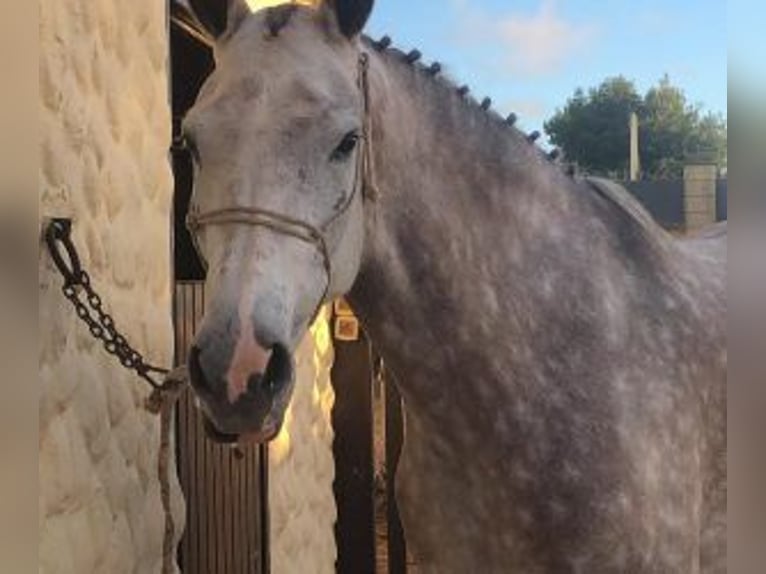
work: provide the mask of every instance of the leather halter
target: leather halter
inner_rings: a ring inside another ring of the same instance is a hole
[[[363,100],[363,132],[360,139],[361,149],[357,149],[357,158],[354,184],[351,192],[341,206],[336,209],[330,218],[317,226],[291,216],[258,207],[234,205],[200,212],[192,205],[186,219],[186,224],[196,244],[198,230],[207,225],[242,224],[267,228],[278,234],[282,234],[312,245],[320,253],[323,263],[326,281],[322,295],[317,304],[311,320],[314,321],[324,303],[332,283],[332,264],[327,245],[326,235],[329,229],[351,206],[360,189],[364,199],[373,201],[378,197],[374,181],[368,76],[369,54],[362,52],[359,57],[358,66],[359,70],[358,84]]]

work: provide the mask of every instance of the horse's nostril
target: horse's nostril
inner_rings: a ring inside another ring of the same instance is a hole
[[[251,392],[257,393],[260,389],[264,389],[271,394],[275,394],[281,391],[292,379],[292,362],[289,352],[285,346],[280,344],[275,344],[271,349],[270,357],[265,370],[263,373],[254,373],[248,379],[248,387]]]
[[[265,376],[267,382],[271,387],[273,392],[278,392],[288,383],[292,380],[292,363],[290,355],[286,347],[280,344],[276,344],[272,349],[272,355],[268,364]]]
[[[199,387],[209,388],[209,385],[207,381],[202,367],[200,361],[201,350],[196,346],[192,346],[190,350],[188,363],[190,378],[195,385]]]

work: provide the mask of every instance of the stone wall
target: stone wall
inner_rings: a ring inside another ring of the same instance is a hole
[[[167,157],[170,129],[168,94],[166,2],[151,0],[40,0],[39,132],[41,168],[39,176],[40,216],[71,216],[74,221],[74,238],[84,262],[108,309],[131,342],[153,362],[169,366],[172,356],[170,226],[172,180]],[[144,574],[161,572],[164,519],[157,476],[159,420],[142,409],[147,388],[97,346],[60,293],[61,278],[54,273],[46,256],[41,253],[39,307],[39,572],[43,574]],[[183,525],[183,504],[175,481],[172,500],[177,524]]]
[[[334,478],[333,437],[330,417],[334,399],[330,376],[333,354],[328,316],[330,308],[325,308],[296,354],[297,382],[293,398],[286,416],[285,427],[270,447],[269,498],[270,502],[272,571],[276,574],[335,573],[336,547],[333,528],[336,518],[336,509],[332,486]]]
[[[702,228],[713,223],[717,220],[716,211],[716,192],[718,169],[714,164],[702,165],[687,165],[684,169],[684,207],[686,230],[691,231]]]

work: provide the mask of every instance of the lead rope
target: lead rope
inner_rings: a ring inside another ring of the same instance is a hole
[[[176,527],[172,514],[171,501],[170,478],[171,436],[174,408],[186,386],[188,379],[188,373],[186,365],[175,369],[165,377],[165,390],[155,389],[146,400],[145,407],[150,413],[160,415],[160,440],[157,465],[158,480],[160,484],[160,492],[165,522],[163,538],[162,574],[175,574],[175,549]]]
[[[107,313],[103,311],[101,298],[92,286],[89,274],[82,268],[79,255],[71,237],[71,221],[54,218],[46,227],[44,237],[50,255],[57,269],[64,279],[62,290],[64,295],[74,306],[77,316],[87,325],[92,336],[102,343],[106,352],[118,358],[121,365],[141,378],[152,390],[144,405],[147,411],[160,417],[160,441],[158,453],[157,468],[165,526],[163,536],[162,574],[174,574],[174,544],[176,529],[171,510],[170,479],[171,434],[173,409],[188,381],[187,367],[179,367],[171,371],[146,363],[141,354],[134,349],[117,329],[114,319]],[[85,294],[84,301],[80,297],[81,293]]]

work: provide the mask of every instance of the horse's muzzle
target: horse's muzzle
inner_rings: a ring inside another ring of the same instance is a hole
[[[275,344],[262,356],[267,359],[261,362],[247,363],[254,369],[245,376],[236,393],[232,395],[232,374],[231,359],[227,360],[213,354],[213,350],[208,350],[195,346],[191,349],[188,362],[191,384],[201,401],[208,436],[217,442],[234,443],[245,437],[248,442],[265,442],[275,437],[282,424],[285,409],[290,397],[294,380],[294,369],[293,360],[287,348],[280,344]]]

